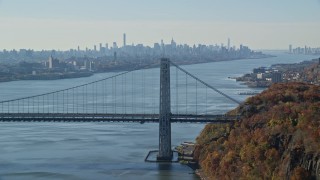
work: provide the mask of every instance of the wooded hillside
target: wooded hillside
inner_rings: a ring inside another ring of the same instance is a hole
[[[206,126],[197,139],[198,146],[196,148],[194,155],[205,173],[212,179],[306,179],[320,178],[320,87],[303,83],[287,83],[285,84],[274,84],[267,90],[256,96],[249,98],[244,105],[238,107],[237,111],[244,116],[241,120],[232,124],[210,124]]]

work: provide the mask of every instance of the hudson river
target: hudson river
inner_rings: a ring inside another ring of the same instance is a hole
[[[13,179],[114,179],[180,179],[189,180],[198,179],[189,167],[177,163],[171,164],[144,163],[144,159],[149,150],[154,150],[158,148],[158,124],[154,123],[139,124],[135,123],[0,123],[0,180]],[[314,58],[314,56],[296,55],[274,52],[265,52],[278,56],[273,58],[257,59],[248,59],[182,66],[187,70],[209,84],[240,101],[244,100],[246,96],[238,95],[238,92],[255,91],[262,91],[262,89],[250,89],[227,77],[234,77],[251,72],[253,68],[279,63],[293,63]],[[102,73],[91,77],[48,81],[21,81],[0,83],[0,101],[33,95],[71,87],[110,76],[116,73]],[[172,123],[172,147],[176,146],[185,141],[194,141],[205,125],[201,124],[188,124]],[[211,105],[217,113],[224,113],[237,106],[228,100],[223,100]],[[159,68],[146,70],[147,71],[159,71]],[[147,94],[153,90],[145,90]],[[218,93],[216,99],[221,99]],[[146,80],[146,84],[153,83]]]

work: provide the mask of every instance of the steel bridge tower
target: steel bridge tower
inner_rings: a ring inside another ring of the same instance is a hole
[[[157,160],[162,161],[171,161],[173,156],[173,154],[171,148],[171,115],[170,91],[170,62],[168,58],[163,58],[161,59],[160,70],[160,100],[159,129],[159,152],[157,158]]]

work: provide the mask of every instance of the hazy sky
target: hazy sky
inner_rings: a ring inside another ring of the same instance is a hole
[[[43,49],[66,49],[75,48],[79,45],[82,50],[86,47],[92,48],[94,44],[103,43],[111,44],[115,41],[122,46],[122,34],[127,33],[127,43],[140,43],[153,46],[153,42],[159,42],[162,38],[165,43],[169,43],[172,37],[179,43],[196,44],[215,44],[226,43],[229,36],[232,44],[238,46],[242,43],[254,49],[287,49],[288,45],[320,47],[320,0],[32,0],[0,0],[0,49],[12,49],[29,48],[38,50]]]

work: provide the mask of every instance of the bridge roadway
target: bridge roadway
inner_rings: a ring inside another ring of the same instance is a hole
[[[101,114],[71,113],[12,113],[0,113],[0,122],[134,122],[143,123],[147,122],[158,123],[159,121],[159,114]],[[231,122],[237,120],[240,116],[215,115],[203,115],[175,114],[171,114],[171,122],[180,123],[226,123]]]

